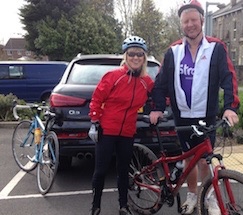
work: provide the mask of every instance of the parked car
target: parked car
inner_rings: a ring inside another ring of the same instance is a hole
[[[69,62],[57,61],[0,61],[0,94],[6,95],[11,93],[18,97],[19,99],[23,99],[27,102],[35,102],[48,101],[52,90],[55,86],[60,80]]]
[[[94,89],[99,81],[106,72],[119,66],[123,56],[121,55],[109,55],[80,55],[73,59],[69,64],[59,84],[54,88],[50,97],[50,105],[52,110],[56,113],[57,121],[53,128],[57,134],[60,144],[60,166],[68,168],[71,165],[72,157],[76,156],[80,158],[91,158],[94,153],[94,142],[88,137],[88,133],[91,123],[88,115],[89,111],[89,105]],[[168,152],[173,153],[179,153],[180,149],[177,140],[172,113],[168,102],[167,112],[169,120],[164,123],[160,123],[162,141]],[[138,117],[137,126],[137,133],[135,137],[135,142],[147,145],[150,148],[157,153],[161,150],[155,134],[151,129],[150,126],[141,120],[141,117]],[[152,79],[154,80],[161,64],[152,57],[148,57],[148,72]],[[152,106],[151,98],[147,102],[139,111],[139,115],[145,114],[149,114]]]

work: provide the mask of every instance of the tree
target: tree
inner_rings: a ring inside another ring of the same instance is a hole
[[[37,54],[48,55],[50,60],[69,60],[71,59],[80,52],[84,54],[97,53],[112,53],[119,52],[121,41],[121,27],[118,21],[112,17],[112,9],[111,0],[107,0],[107,6],[109,8],[109,13],[105,13],[105,9],[98,11],[97,8],[100,5],[97,3],[102,3],[106,5],[104,0],[102,2],[93,0],[86,2],[87,0],[79,1],[81,0],[57,0],[53,1],[45,0],[28,0],[29,3],[25,7],[21,9],[21,15],[23,18],[23,24],[25,24],[25,30],[29,33],[25,36],[31,50]],[[67,8],[63,7],[62,3],[67,3]],[[92,1],[94,5],[91,6]]]
[[[180,21],[177,13],[177,9],[173,9],[173,7],[170,11],[170,12],[166,17],[166,34],[168,39],[168,43],[170,44],[175,41],[181,38],[182,34],[180,25]]]
[[[149,54],[154,55],[157,59],[161,59],[166,48],[180,35],[179,20],[174,11],[166,17],[156,8],[152,0],[116,0],[117,11],[120,13],[121,22],[115,17],[113,0],[26,0],[27,4],[20,10],[20,16],[27,32],[25,38],[28,44],[28,49],[36,53],[36,55],[48,55],[50,60],[71,60],[76,54],[80,52],[84,54],[97,53],[118,53],[121,49],[121,44],[124,38],[133,34],[143,37],[147,42],[149,49]]]
[[[124,37],[125,38],[132,34],[133,24],[133,17],[136,12],[141,9],[141,0],[116,0],[115,3],[116,1],[117,14],[122,23],[123,27],[123,31]]]
[[[90,7],[92,7],[95,11],[99,11],[99,13],[109,15],[107,16],[114,17],[114,1],[112,0],[88,0],[87,3]]]
[[[75,7],[79,4],[80,0],[54,0],[50,1],[44,0],[26,0],[27,4],[22,8],[20,10],[21,22],[25,25],[24,29],[28,32],[25,38],[27,42],[29,50],[33,51],[38,55],[42,54],[40,49],[36,48],[35,44],[35,40],[39,35],[37,27],[38,23],[41,22],[49,17],[48,19],[52,19],[56,24],[60,18],[61,18],[62,14],[66,14],[66,17],[72,16],[75,12]]]
[[[163,54],[162,52],[168,44],[167,44],[164,31],[166,24],[165,20],[163,18],[163,14],[157,9],[155,7],[153,0],[143,0],[142,2],[141,9],[134,15],[133,20],[133,33],[144,38],[146,40],[149,52],[149,54],[154,56],[158,59],[161,59]]]

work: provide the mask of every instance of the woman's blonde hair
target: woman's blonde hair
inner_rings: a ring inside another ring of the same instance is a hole
[[[140,77],[146,76],[148,74],[147,71],[147,60],[148,58],[146,52],[144,52],[144,62],[141,69]],[[127,50],[123,55],[123,59],[120,64],[120,66],[123,66],[125,64],[131,69],[127,63]]]

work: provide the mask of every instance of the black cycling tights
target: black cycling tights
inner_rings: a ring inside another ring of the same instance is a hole
[[[133,143],[134,139],[133,138],[117,136],[103,135],[101,136],[100,141],[96,144],[95,155],[95,170],[93,175],[92,184],[94,194],[93,198],[93,207],[100,208],[102,191],[104,187],[104,183],[105,177],[109,169],[114,152],[116,156],[117,180],[117,184],[119,193],[119,201],[120,207],[127,206],[127,201],[128,179],[128,173],[129,165],[132,155],[133,147]]]

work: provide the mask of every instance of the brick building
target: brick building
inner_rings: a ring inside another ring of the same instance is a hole
[[[3,54],[1,58],[1,60],[17,60],[20,58],[25,58],[32,59],[34,58],[34,54],[26,49],[26,42],[24,38],[10,38],[7,42],[5,46],[4,46],[2,50]]]
[[[1,46],[0,49],[0,60],[48,60],[48,57],[44,57],[40,58],[40,57],[37,58],[33,52],[27,50],[26,47],[26,40],[23,38],[10,38],[7,42],[5,46]]]
[[[229,53],[234,65],[237,72],[238,78],[240,83],[242,84],[243,82],[243,21],[242,23],[243,17],[243,0],[232,0],[229,4],[213,13],[212,16],[213,30],[212,35],[219,38],[225,42],[228,48]]]

